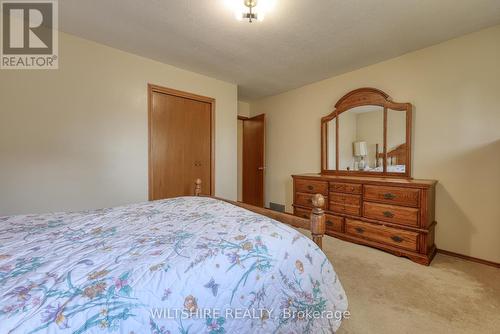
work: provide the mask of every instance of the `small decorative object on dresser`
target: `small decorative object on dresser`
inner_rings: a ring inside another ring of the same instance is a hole
[[[318,193],[323,195],[325,199],[324,210],[326,214],[326,234],[345,240],[381,249],[399,256],[405,256],[420,264],[429,265],[436,252],[434,241],[434,232],[436,224],[434,217],[436,180],[419,180],[411,178],[411,132],[412,106],[408,103],[395,103],[384,92],[371,88],[362,88],[346,94],[336,105],[333,112],[322,119],[322,174],[313,174],[293,175],[294,185],[294,214],[301,217],[309,218],[312,206],[312,197]],[[352,142],[365,142],[366,166],[364,170],[351,170],[350,166],[359,154],[351,149]],[[379,143],[383,143],[383,152],[379,151]]]

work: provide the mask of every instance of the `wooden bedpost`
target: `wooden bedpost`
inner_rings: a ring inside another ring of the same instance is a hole
[[[321,250],[322,248],[322,239],[325,233],[325,215],[323,209],[325,202],[324,196],[320,194],[315,194],[312,199],[312,203],[314,207],[310,219],[310,227],[313,241],[318,245]]]
[[[200,196],[201,194],[201,188],[202,180],[198,178],[197,180],[196,178],[195,185],[195,196]]]

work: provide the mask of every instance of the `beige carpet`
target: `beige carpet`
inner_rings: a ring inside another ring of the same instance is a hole
[[[404,258],[400,258],[368,247],[352,244],[330,237],[324,237],[324,251],[332,262],[346,292],[349,302],[350,319],[343,322],[338,334],[352,333],[357,334],[425,333],[452,334],[473,333],[481,334],[500,333],[500,269],[495,268],[439,254],[435,258],[429,267],[416,264]],[[301,230],[304,234],[308,234],[306,230]]]

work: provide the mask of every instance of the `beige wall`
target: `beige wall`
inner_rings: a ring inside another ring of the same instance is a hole
[[[220,81],[130,54],[69,35],[60,33],[60,69],[51,71],[0,71],[0,215],[61,210],[74,210],[103,207],[147,200],[148,163],[147,118],[147,84],[151,83],[216,98],[216,180],[215,189],[216,195],[235,199],[237,194],[237,145],[237,89],[236,85]]]
[[[418,178],[433,178],[439,180],[437,191],[437,244],[440,248],[500,263],[500,44],[500,26],[459,38],[387,61],[252,103],[251,114],[267,113],[267,151],[266,202],[286,203],[288,211],[292,202],[292,181],[290,175],[295,173],[316,172],[320,170],[320,118],[330,112],[338,99],[351,90],[361,87],[376,87],[386,92],[399,102],[411,102],[414,106],[414,143],[413,177]]]
[[[237,111],[239,116],[249,117],[250,115],[250,103],[242,101],[238,101],[238,107]]]

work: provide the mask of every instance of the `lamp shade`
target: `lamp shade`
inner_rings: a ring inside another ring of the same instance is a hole
[[[367,147],[367,143],[363,141],[359,141],[361,142],[354,142],[354,156],[367,156],[368,154]]]

